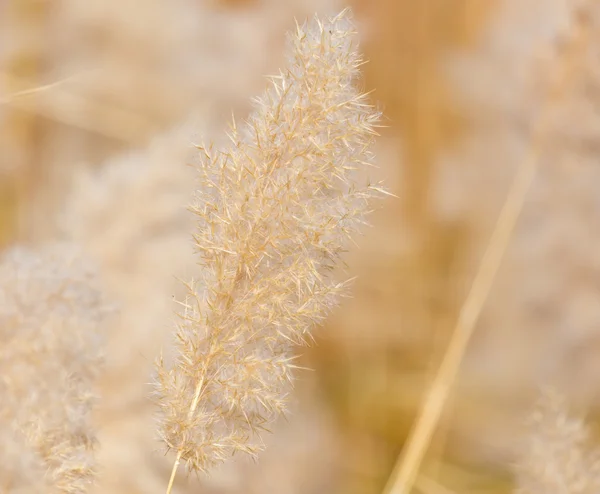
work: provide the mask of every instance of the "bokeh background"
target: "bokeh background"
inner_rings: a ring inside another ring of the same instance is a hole
[[[278,425],[258,463],[234,460],[207,478],[179,476],[177,493],[375,494],[382,491],[456,325],[457,317],[515,174],[533,145],[531,132],[542,109],[555,58],[568,37],[577,14],[574,0],[351,0],[362,48],[368,61],[361,84],[386,117],[377,146],[379,168],[372,173],[396,195],[378,203],[370,228],[346,257],[354,282],[351,295],[315,334],[316,344],[302,352],[302,365],[314,370],[300,372],[291,415]],[[153,361],[170,337],[173,302],[182,292],[177,277],[190,278],[195,268],[190,239],[194,221],[185,210],[194,189],[191,142],[222,140],[232,113],[240,120],[251,110],[250,101],[284,62],[284,34],[309,15],[334,13],[349,5],[329,0],[0,0],[0,247],[67,237],[79,242],[98,263],[111,296],[118,301],[122,314],[109,335],[108,361],[98,411],[100,480],[97,493],[125,494],[164,492],[172,462],[156,439],[148,393]],[[600,138],[600,5],[589,10],[590,34],[577,61],[572,84],[558,102],[540,145],[537,174],[480,319],[414,490],[424,494],[513,492],[512,471],[528,411],[541,385],[551,384],[565,391],[573,405],[587,408],[592,426],[600,419],[597,386],[600,376]]]

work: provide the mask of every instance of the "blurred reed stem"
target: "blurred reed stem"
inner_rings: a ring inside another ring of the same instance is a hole
[[[552,113],[566,93],[574,76],[575,62],[587,44],[586,15],[578,15],[573,26],[573,34],[569,44],[557,54],[555,72],[557,76],[549,87],[545,104],[534,127],[530,145],[518,170],[468,295],[461,309],[456,327],[440,366],[427,395],[422,410],[415,423],[402,454],[398,459],[387,484],[384,490],[385,494],[407,494],[411,492],[417,478],[419,470],[444,409],[462,360],[478,319],[515,228],[527,194],[538,165],[538,161],[548,134]]]

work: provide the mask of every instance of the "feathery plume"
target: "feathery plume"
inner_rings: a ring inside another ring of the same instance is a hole
[[[27,442],[25,437],[15,429],[15,425],[3,422],[0,428],[0,469],[0,494],[14,494],[43,493],[48,492],[49,487],[45,480],[43,461]]]
[[[581,418],[570,416],[564,397],[552,390],[545,390],[531,418],[530,428],[531,432],[516,469],[517,485],[516,494],[595,494],[600,492],[600,451],[592,449],[590,442],[590,432]]]
[[[364,222],[369,200],[383,191],[361,179],[361,170],[373,163],[371,148],[379,115],[355,86],[362,61],[354,45],[353,28],[348,10],[325,22],[316,18],[288,36],[289,54],[286,68],[271,80],[269,89],[254,101],[254,110],[241,130],[232,124],[230,149],[220,152],[200,145],[201,162],[198,168],[201,188],[191,209],[198,221],[194,237],[202,278],[190,283],[177,331],[178,360],[171,366],[159,361],[156,395],[162,413],[160,427],[163,440],[177,455],[169,486],[169,493],[179,464],[183,460],[191,471],[205,471],[239,451],[255,455],[261,448],[259,432],[264,431],[285,408],[294,368],[291,346],[307,342],[312,326],[322,321],[346,286],[329,277],[348,241]]]
[[[86,492],[94,478],[93,446],[95,439],[90,413],[94,398],[94,381],[100,371],[102,340],[101,327],[111,310],[104,300],[97,286],[94,271],[84,263],[76,249],[64,243],[33,250],[16,246],[0,256],[0,337],[3,347],[0,357],[0,421],[5,435],[14,430],[13,443],[20,446],[3,453],[18,455],[24,452],[30,455],[31,463],[41,463],[44,480],[53,492],[76,494]],[[10,477],[22,475],[20,471],[11,471]],[[32,470],[31,485],[38,480]]]

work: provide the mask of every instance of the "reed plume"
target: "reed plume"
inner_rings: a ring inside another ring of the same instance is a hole
[[[545,390],[530,418],[530,433],[516,468],[517,488],[514,494],[595,494],[600,492],[600,450],[592,446],[590,430],[582,419],[569,412],[565,397],[553,390]]]
[[[160,432],[168,448],[177,453],[167,492],[171,491],[178,465],[184,461],[190,471],[206,471],[239,451],[255,456],[262,447],[260,435],[286,407],[286,396],[291,390],[293,365],[292,346],[308,342],[311,328],[323,320],[347,285],[330,276],[350,238],[358,231],[369,208],[369,200],[384,191],[361,178],[363,169],[373,164],[371,148],[379,115],[355,86],[362,60],[356,49],[352,22],[348,10],[324,22],[317,18],[299,27],[287,38],[289,54],[285,69],[270,79],[270,88],[254,102],[254,110],[242,129],[232,124],[229,149],[219,151],[200,145],[199,190],[191,209],[197,220],[194,240],[201,272],[200,278],[187,284],[188,293],[176,332],[177,359],[171,365],[159,360],[156,393],[161,412]]]
[[[0,257],[0,336],[3,346],[0,356],[0,421],[2,425],[2,467],[0,471],[0,486],[8,492],[18,492],[21,487],[27,492],[78,494],[87,492],[95,477],[94,443],[95,433],[90,414],[94,399],[94,382],[101,368],[102,327],[112,309],[104,299],[95,278],[95,273],[85,262],[77,250],[66,243],[37,248],[14,247]]]
[[[49,487],[45,480],[43,461],[40,457],[27,442],[25,437],[17,430],[15,424],[3,423],[0,429],[0,463],[0,494],[25,494],[33,492],[47,492]]]

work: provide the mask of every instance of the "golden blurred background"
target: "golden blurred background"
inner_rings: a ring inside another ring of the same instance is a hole
[[[315,370],[300,373],[292,415],[278,427],[259,463],[233,462],[207,479],[179,479],[175,492],[185,493],[372,494],[382,492],[421,408],[455,326],[514,176],[536,145],[536,175],[468,348],[413,489],[424,494],[513,492],[512,468],[522,437],[521,426],[540,385],[551,383],[565,390],[574,404],[589,406],[592,425],[598,417],[595,383],[600,374],[600,249],[600,204],[597,198],[600,100],[600,6],[591,9],[592,30],[574,64],[572,82],[555,103],[542,136],[534,135],[556,64],[578,13],[574,2],[554,0],[352,0],[365,59],[363,86],[384,114],[376,174],[396,196],[380,203],[370,228],[347,257],[352,276],[357,276],[351,294],[316,335],[316,344],[303,352],[303,365]],[[122,307],[122,319],[110,336],[109,364],[99,413],[101,478],[97,493],[161,493],[171,467],[155,438],[146,387],[153,359],[169,336],[172,297],[181,292],[174,276],[187,277],[195,265],[189,247],[190,220],[184,211],[194,187],[180,147],[192,139],[220,140],[232,112],[241,120],[250,110],[250,99],[265,87],[265,75],[275,72],[283,60],[283,37],[298,18],[333,13],[346,6],[335,0],[88,0],[5,0],[0,3],[0,247],[67,235],[84,245],[100,264],[108,286]]]

